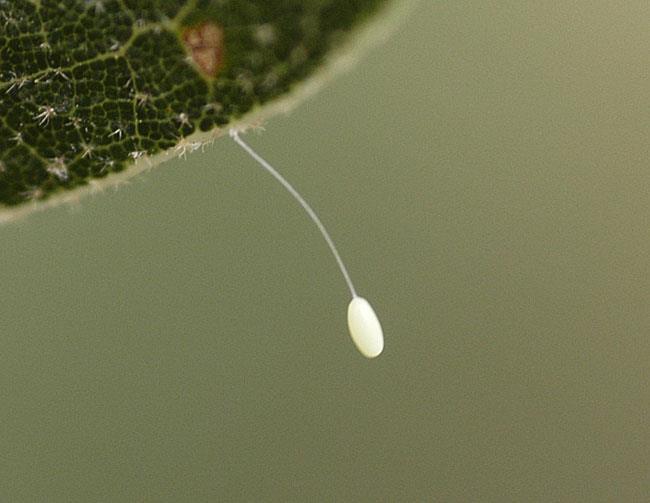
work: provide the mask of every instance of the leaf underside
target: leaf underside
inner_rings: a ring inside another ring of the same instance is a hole
[[[327,54],[357,24],[379,7],[383,0],[47,0],[0,0],[0,205],[9,206],[49,197],[53,193],[87,184],[89,180],[125,170],[138,159],[183,146],[184,139],[196,132],[223,127],[252,109],[282,95],[313,72]],[[196,33],[208,34],[202,40]]]

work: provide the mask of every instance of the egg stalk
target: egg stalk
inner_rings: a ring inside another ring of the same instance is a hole
[[[344,263],[332,239],[324,225],[314,210],[291,184],[274,168],[240,137],[238,131],[231,129],[230,134],[231,138],[254,159],[284,187],[302,207],[317,227],[330,249],[336,261],[353,299],[358,297],[350,276]]]

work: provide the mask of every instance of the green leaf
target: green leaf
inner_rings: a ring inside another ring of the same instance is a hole
[[[198,147],[216,131],[290,91],[298,83],[310,76],[357,25],[381,6],[382,0],[81,0],[0,0],[0,208],[48,198],[105,178],[119,180],[118,172],[137,172],[132,164],[143,165],[171,155],[182,155]]]

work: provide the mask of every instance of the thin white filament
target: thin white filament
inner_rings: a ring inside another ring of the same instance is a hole
[[[323,223],[312,208],[292,185],[275,169],[264,159],[258,154],[243,140],[239,136],[238,131],[231,129],[230,134],[231,138],[245,151],[279,182],[300,204],[319,230],[330,249],[346,282],[353,299],[357,297],[357,294],[347,269],[334,243]]]

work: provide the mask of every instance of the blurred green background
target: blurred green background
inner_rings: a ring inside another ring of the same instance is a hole
[[[290,196],[226,137],[204,152],[168,163],[116,190],[85,199],[78,209],[56,208],[0,228],[0,496],[2,502],[405,501],[644,501],[650,492],[650,90],[648,72],[650,2],[644,1],[425,1],[388,43],[373,50],[358,65],[290,115],[269,120],[265,132],[245,138],[282,171],[317,209],[338,244],[360,292],[372,301],[384,324],[387,348],[379,360],[367,361],[356,352],[346,329],[347,290],[321,237]]]

